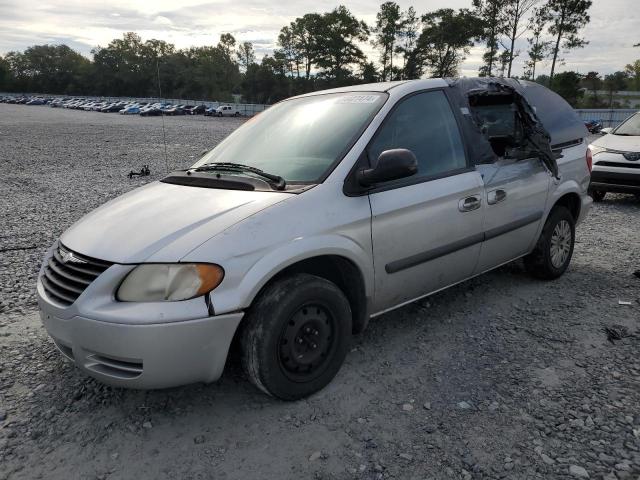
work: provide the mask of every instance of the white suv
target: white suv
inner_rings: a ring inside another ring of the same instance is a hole
[[[243,125],[189,169],[176,172],[106,203],[71,226],[47,252],[36,284],[43,323],[63,355],[87,373],[104,382],[124,387],[156,388],[217,379],[222,373],[233,337],[237,337],[245,374],[259,389],[283,399],[298,399],[321,389],[336,375],[348,351],[351,336],[364,330],[369,319],[518,258],[538,277],[552,279],[564,274],[572,256],[576,224],[584,218],[591,204],[585,126],[567,103],[545,88],[533,83],[488,78],[453,81],[435,79],[365,85],[310,94],[283,101]]]
[[[597,201],[603,200],[607,192],[632,193],[640,198],[640,111],[630,117],[617,127],[612,129],[602,129],[606,135],[594,141],[589,147],[593,160],[593,169],[589,194]]]

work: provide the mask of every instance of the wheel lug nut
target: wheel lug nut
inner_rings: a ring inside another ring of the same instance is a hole
[[[296,341],[299,345],[300,344],[303,342],[302,338],[298,337],[297,336]]]
[[[312,346],[313,349],[316,349],[317,348],[317,344],[313,343]]]

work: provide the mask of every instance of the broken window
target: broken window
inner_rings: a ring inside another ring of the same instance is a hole
[[[483,94],[469,96],[469,102],[477,123],[482,133],[488,140],[495,154],[499,157],[510,157],[526,149],[527,143],[515,101],[514,96],[510,94],[490,95]]]

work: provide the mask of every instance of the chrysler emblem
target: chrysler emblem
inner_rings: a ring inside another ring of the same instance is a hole
[[[60,256],[63,263],[83,263],[81,264],[87,263],[87,262],[74,256],[72,252],[61,249],[59,249]]]

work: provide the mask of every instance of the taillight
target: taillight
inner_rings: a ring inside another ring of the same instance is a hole
[[[591,173],[592,169],[593,158],[592,153],[590,148],[587,148],[586,153],[586,161],[589,172]]]

